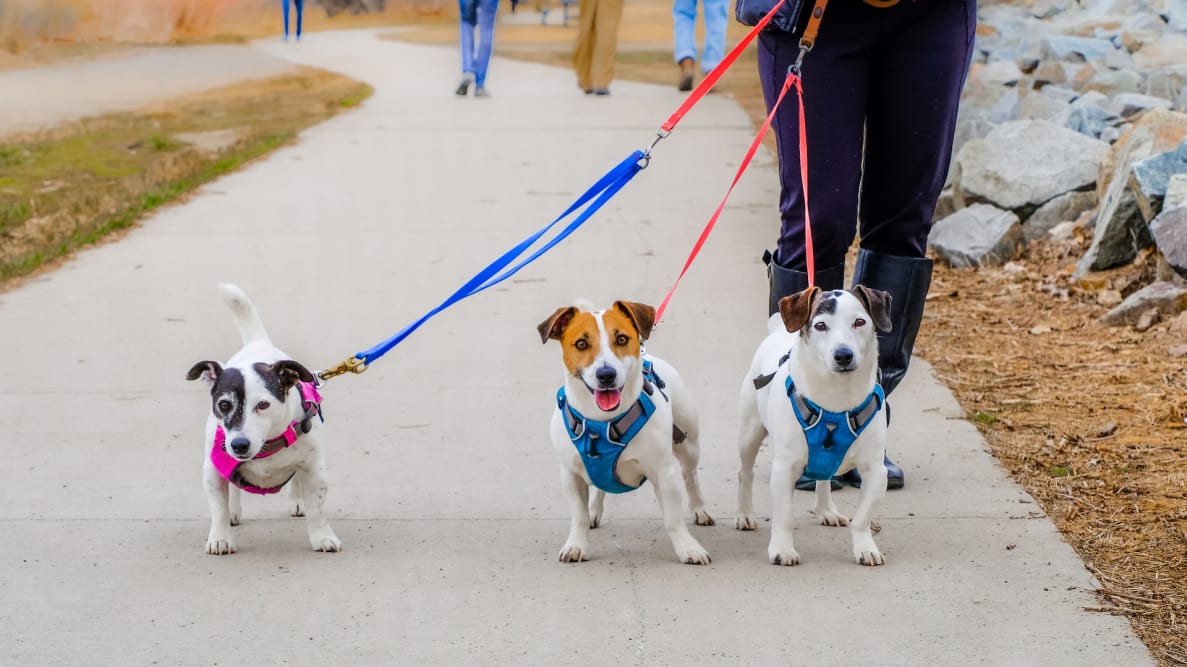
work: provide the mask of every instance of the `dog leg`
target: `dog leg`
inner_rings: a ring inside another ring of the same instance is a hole
[[[559,553],[559,561],[564,562],[577,562],[588,560],[589,548],[590,513],[589,508],[589,485],[578,475],[562,467],[561,478],[562,487],[570,505],[571,523],[569,536]]]
[[[804,462],[791,462],[777,455],[772,463],[770,482],[772,504],[771,537],[768,549],[769,562],[778,565],[790,566],[799,564],[800,556],[794,547],[793,532],[794,524],[792,502],[794,481],[803,473]]]
[[[324,473],[324,464],[319,460],[311,470],[298,472],[294,479],[299,481],[306,515],[308,536],[313,550],[321,552],[341,552],[341,542],[328,524],[323,512],[324,503],[328,490],[328,486]]]
[[[651,479],[657,501],[660,507],[666,529],[679,559],[686,564],[706,565],[712,562],[709,554],[691,534],[683,520],[680,480],[676,472],[676,466],[670,462]]]
[[[833,500],[830,481],[817,482],[815,488],[816,503],[812,513],[819,518],[822,525],[831,526],[844,526],[849,525],[849,519],[839,512]]]
[[[592,492],[588,506],[590,523],[590,528],[594,529],[601,526],[604,507],[605,492],[595,487]]]
[[[876,462],[859,466],[858,470],[862,478],[858,506],[850,525],[854,556],[857,562],[863,565],[872,566],[885,564],[884,558],[874,541],[870,527],[873,507],[884,498],[886,492],[888,472],[883,462],[883,456],[879,455]]]
[[[203,483],[208,499],[211,516],[211,526],[205,548],[206,554],[217,555],[230,554],[236,552],[236,546],[231,528],[231,514],[229,504],[229,483],[211,467],[205,467],[203,471]]]
[[[289,512],[291,517],[300,517],[305,516],[302,487],[300,477],[301,476],[297,475],[290,480],[288,493],[289,499]]]
[[[241,498],[242,491],[237,487],[228,485],[229,499],[229,521],[231,526],[236,526],[240,524],[242,515]]]
[[[739,445],[740,466],[738,478],[739,482],[735,528],[739,530],[750,531],[757,530],[757,521],[753,515],[753,483],[755,462],[766,433],[756,413],[742,415],[740,420]]]
[[[705,508],[697,474],[697,468],[700,452],[699,437],[689,434],[681,444],[674,444],[674,453],[680,464],[682,475],[688,498],[690,512],[696,525],[709,526],[716,524],[714,520]]]

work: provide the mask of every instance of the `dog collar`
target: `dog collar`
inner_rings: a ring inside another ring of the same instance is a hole
[[[299,382],[298,387],[301,394],[304,413],[302,418],[293,422],[279,435],[266,441],[260,451],[252,460],[262,459],[294,444],[301,435],[311,431],[313,418],[318,416],[324,423],[324,418],[320,406],[322,398],[313,383]],[[221,425],[217,426],[210,456],[211,461],[217,471],[227,480],[241,489],[252,493],[264,495],[277,493],[291,480],[291,476],[278,486],[272,487],[259,487],[247,481],[239,468],[245,462],[232,457],[225,449],[226,435]]]
[[[858,408],[845,412],[827,411],[797,391],[790,375],[786,381],[786,389],[796,417],[805,434],[809,451],[809,459],[802,476],[815,481],[827,481],[835,475],[852,444],[871,422],[885,404],[885,394],[881,385],[876,383],[873,390]]]
[[[645,425],[656,409],[650,396],[658,390],[665,402],[669,400],[663,390],[667,386],[653,369],[651,361],[643,361],[644,390],[634,404],[623,414],[609,421],[596,421],[585,418],[567,402],[563,385],[558,391],[557,400],[569,437],[581,457],[587,472],[595,487],[609,493],[623,493],[640,488],[646,477],[636,487],[623,484],[616,475],[617,461],[626,447]],[[673,438],[676,443],[682,442],[687,435],[673,425]]]

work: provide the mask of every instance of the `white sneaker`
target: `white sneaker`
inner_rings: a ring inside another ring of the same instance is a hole
[[[490,97],[489,91],[483,86],[479,86],[475,88],[474,95],[476,97]]]

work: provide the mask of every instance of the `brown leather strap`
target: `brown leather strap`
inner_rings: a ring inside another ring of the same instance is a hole
[[[898,4],[901,0],[862,0],[867,4],[876,8],[888,8]]]
[[[815,0],[815,4],[812,9],[810,17],[803,35],[800,41],[800,45],[801,49],[811,50],[816,40],[822,18],[829,0]]]

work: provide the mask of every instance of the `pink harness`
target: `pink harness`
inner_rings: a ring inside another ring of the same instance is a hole
[[[312,419],[316,416],[324,420],[320,410],[321,397],[313,383],[299,382],[298,387],[301,394],[303,407],[305,411],[302,419],[292,422],[281,435],[266,441],[260,451],[252,460],[265,458],[295,443],[301,434],[308,433],[312,426]],[[246,480],[238,468],[245,462],[232,457],[225,449],[226,435],[221,425],[217,426],[210,457],[211,461],[217,471],[226,479],[239,488],[250,493],[266,495],[277,493],[291,480],[291,476],[278,486],[267,488],[256,486]]]

